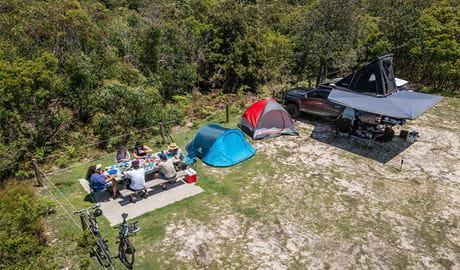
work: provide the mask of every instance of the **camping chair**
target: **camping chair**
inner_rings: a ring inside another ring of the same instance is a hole
[[[88,181],[88,184],[90,192],[91,199],[94,203],[98,203],[104,196],[106,194],[103,194],[107,191],[106,189],[98,191],[96,191],[92,188],[91,181],[92,180],[84,178]]]
[[[90,189],[90,194],[91,198],[94,203],[98,203],[97,202],[95,195],[95,192],[93,188],[92,187],[90,177],[91,179],[91,176],[95,171],[96,166],[94,165],[93,165],[89,167],[88,168],[86,175],[84,179],[88,181],[89,191]]]

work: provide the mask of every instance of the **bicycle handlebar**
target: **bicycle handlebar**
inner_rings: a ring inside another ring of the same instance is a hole
[[[73,214],[78,214],[84,212],[85,212],[92,209],[96,209],[100,207],[100,204],[98,203],[94,205],[89,207],[78,210],[73,212]]]

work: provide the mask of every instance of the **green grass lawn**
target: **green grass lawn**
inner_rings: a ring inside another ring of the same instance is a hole
[[[283,137],[260,141],[251,141],[258,151],[251,159],[230,168],[212,168],[198,161],[195,167],[198,173],[198,185],[204,189],[203,193],[136,218],[142,230],[131,239],[137,249],[136,269],[254,269],[259,268],[280,269],[331,268],[454,268],[459,265],[459,232],[460,195],[458,178],[460,161],[458,136],[460,129],[458,122],[460,103],[458,99],[446,98],[443,102],[406,127],[420,131],[421,140],[385,164],[364,156],[352,153],[313,138],[311,134],[314,129],[323,127],[325,123],[308,120],[295,122],[301,137]],[[56,213],[47,221],[66,260],[77,268],[77,254],[73,238],[80,233],[57,206]],[[53,180],[67,198],[79,209],[91,205],[77,180],[83,177],[89,164],[81,164],[70,171],[53,176]],[[115,253],[117,232],[104,218],[99,218],[101,228]],[[171,134],[182,149],[194,136],[196,128]],[[237,114],[226,126],[235,127],[239,118]],[[111,156],[97,162],[109,165],[114,161]],[[398,170],[403,154],[405,159],[404,171]],[[371,151],[385,151],[377,147]]]
[[[172,222],[177,215],[205,221],[207,217],[209,203],[219,204],[222,199],[228,198],[236,202],[238,198],[238,189],[234,181],[219,181],[206,172],[206,166],[199,161],[193,166],[197,171],[199,179],[197,184],[206,191],[198,195],[146,214],[139,218],[133,219],[133,221],[138,221],[142,229],[132,240],[139,251],[157,241],[163,238],[166,225]],[[70,213],[73,209],[64,198],[68,200],[78,209],[90,207],[93,203],[77,180],[85,177],[88,166],[99,163],[108,166],[113,164],[115,153],[109,154],[99,160],[88,163],[82,163],[67,170],[47,176],[60,191],[49,187],[53,194],[66,208]],[[56,243],[62,251],[66,253],[68,259],[76,261],[75,252],[76,246],[74,240],[81,232],[64,212],[60,206],[56,203],[56,212],[47,222],[54,232],[55,236],[59,239]],[[114,243],[118,236],[118,231],[110,227],[108,221],[103,217],[99,217],[98,221],[102,231],[111,245],[111,249],[114,254],[118,247]],[[136,256],[136,269],[154,269],[161,264],[161,256]],[[186,144],[192,140],[198,127],[189,130],[177,132],[171,134],[175,142],[184,149]],[[158,145],[159,136],[146,141],[149,146],[154,145],[152,150],[159,151],[166,149],[168,145]],[[222,121],[215,121],[224,127],[235,128],[239,120],[239,115],[231,117],[230,124]],[[250,215],[257,215],[253,208],[237,208],[241,211]],[[43,195],[51,200],[54,200],[47,192],[43,191]],[[75,216],[77,221],[79,217]]]

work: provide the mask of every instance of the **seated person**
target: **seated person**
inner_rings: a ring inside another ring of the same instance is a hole
[[[142,143],[138,141],[138,143],[137,141],[133,150],[134,157],[137,159],[144,159],[147,155],[148,152],[153,152],[153,150],[147,146]]]
[[[133,191],[138,191],[144,189],[145,189],[145,173],[144,168],[140,168],[139,165],[139,161],[135,160],[131,165],[132,165],[133,170],[124,172],[122,173],[127,176],[131,182],[130,181],[129,185],[126,187]]]
[[[113,197],[114,198],[116,198],[117,192],[117,187],[115,179],[115,175],[108,176],[108,177],[104,175],[101,164],[98,164],[95,166],[95,170],[93,174],[92,174],[90,178],[90,182],[92,189],[96,192],[103,190],[110,189],[111,189]]]
[[[126,147],[122,146],[117,151],[116,158],[116,162],[119,163],[129,161],[131,160],[131,157]]]
[[[183,154],[181,149],[174,143],[172,143],[168,145],[168,149],[166,152],[168,159],[173,159],[173,161],[175,165],[176,171],[180,171],[179,170],[185,169],[186,165],[185,161],[185,157]]]
[[[182,150],[179,148],[178,147],[176,143],[172,143],[168,145],[168,149],[166,152],[168,158],[173,158],[174,162],[176,163],[184,160],[184,155],[182,154]]]
[[[351,123],[351,126],[354,126],[356,119],[356,113],[354,109],[349,107],[346,107],[342,113],[342,117],[341,118],[345,119],[349,119]]]
[[[343,133],[348,134],[349,137],[353,132],[357,124],[356,117],[356,113],[354,109],[349,107],[346,107],[343,111],[341,116],[340,117],[336,122],[336,126],[339,132]]]
[[[85,178],[90,184],[91,182],[91,178],[92,174],[94,174],[96,169],[96,165],[93,165],[89,167],[86,174]]]
[[[156,171],[158,171],[158,176],[162,179],[167,180],[171,180],[175,178],[176,176],[176,172],[173,161],[172,159],[168,159],[165,153],[161,153],[158,155],[160,160],[157,160],[157,165],[155,168]]]

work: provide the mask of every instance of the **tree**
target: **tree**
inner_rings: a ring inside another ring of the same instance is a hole
[[[370,0],[368,6],[369,13],[378,19],[379,30],[383,35],[384,40],[388,41],[390,46],[389,51],[394,54],[396,72],[398,76],[408,79],[412,81],[417,81],[416,77],[420,70],[419,59],[415,58],[410,54],[410,50],[420,42],[421,38],[421,26],[419,22],[419,18],[423,10],[430,6],[430,1],[420,0]]]
[[[101,140],[105,140],[118,134],[123,134],[129,131],[143,129],[158,126],[158,122],[162,120],[164,111],[161,97],[156,89],[149,87],[130,87],[116,81],[112,81],[103,86],[97,101],[98,106],[97,111],[93,120],[94,129]]]
[[[140,48],[141,52],[139,57],[144,69],[146,74],[153,74],[157,71],[158,53],[158,47],[159,43],[160,33],[159,29],[155,27],[149,27],[144,33],[142,38],[140,42]]]
[[[26,160],[33,154],[36,149],[47,146],[57,138],[60,132],[63,132],[68,125],[72,116],[70,112],[62,107],[62,94],[65,87],[63,81],[57,74],[58,63],[57,59],[47,52],[39,57],[32,60],[19,59],[13,62],[0,61],[0,124],[3,128],[4,141],[7,145],[14,146],[11,153],[12,160]]]
[[[311,80],[315,78],[316,83],[319,83],[325,78],[329,76],[331,72],[343,70],[356,63],[358,49],[357,48],[359,39],[363,37],[363,31],[362,8],[359,1],[355,0],[322,0],[314,2],[304,17],[305,19],[303,23],[297,49],[297,74],[301,77],[306,75],[307,79]]]
[[[94,66],[90,58],[82,52],[78,51],[74,53],[66,55],[66,58],[63,67],[65,74],[65,80],[68,87],[64,87],[63,96],[68,106],[74,111],[77,119],[83,122],[87,122],[90,119],[91,115],[94,111],[94,99],[95,95],[94,90],[97,85],[97,74]]]
[[[436,90],[449,90],[453,92],[460,90],[460,5],[458,1],[452,1],[445,0],[434,3],[431,8],[425,10],[420,17],[419,21],[422,31],[422,41],[411,49],[411,54],[421,62],[422,69],[420,80],[431,87]]]

